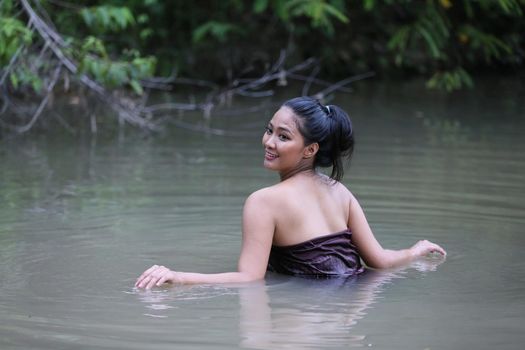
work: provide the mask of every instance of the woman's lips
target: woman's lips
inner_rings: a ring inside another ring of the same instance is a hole
[[[265,154],[265,159],[270,161],[275,159],[278,158],[278,155],[274,154],[270,152],[266,151]]]

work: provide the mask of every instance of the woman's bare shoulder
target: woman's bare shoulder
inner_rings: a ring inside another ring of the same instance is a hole
[[[346,186],[340,182],[336,181],[338,182],[333,183],[332,186],[334,190],[338,195],[346,197],[352,196],[352,194],[347,186]]]
[[[245,201],[243,211],[245,220],[249,217],[258,220],[263,217],[273,221],[276,213],[279,209],[277,207],[279,203],[274,186],[270,186],[258,190],[249,195]]]
[[[277,193],[278,191],[278,184],[275,185],[271,186],[260,189],[252,193],[247,197],[246,202],[265,203],[270,203],[274,201]]]
[[[337,182],[334,186],[334,190],[336,193],[337,198],[338,198],[345,207],[351,207],[352,203],[356,203],[357,201],[356,197],[354,195],[349,188],[345,185],[339,182]]]

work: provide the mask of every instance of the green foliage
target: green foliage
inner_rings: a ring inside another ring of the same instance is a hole
[[[461,40],[467,45],[471,47],[472,51],[481,51],[486,61],[490,62],[494,59],[500,59],[505,56],[513,53],[512,48],[501,39],[492,34],[488,34],[471,25],[463,25],[460,29]]]
[[[96,32],[108,32],[106,31],[116,32],[121,31],[135,24],[135,20],[130,9],[126,7],[121,7],[105,5],[95,6],[81,9],[79,13],[85,24],[92,30]]]
[[[478,70],[482,62],[486,64],[511,62],[523,62],[523,38],[519,40],[515,34],[525,29],[522,19],[525,0],[480,0],[475,2],[467,0],[428,0],[424,1],[408,0],[391,0],[382,2],[371,0],[363,0],[363,9],[369,12],[374,20],[383,20],[394,17],[396,21],[387,26],[394,28],[386,46],[389,52],[393,54],[393,61],[397,67],[404,69],[414,69],[420,73],[433,75],[427,83],[427,87],[450,91],[474,85],[469,71],[469,65]],[[508,26],[509,20],[515,26]],[[513,22],[510,18],[517,18]]]
[[[432,61],[443,63],[449,61],[449,55],[447,48],[449,44],[451,33],[451,23],[442,10],[437,2],[429,1],[412,19],[398,28],[390,38],[387,44],[387,48],[394,53],[394,62],[399,67],[417,65],[417,61],[421,59],[421,55],[425,55]],[[364,6],[373,6],[373,3],[367,2]]]
[[[285,13],[289,13],[289,17],[306,17],[310,19],[312,27],[322,29],[328,34],[332,35],[334,32],[334,28],[332,18],[344,23],[348,23],[350,21],[343,12],[344,9],[336,7],[328,2],[321,0],[291,0],[284,5]],[[288,19],[288,16],[283,19]],[[341,2],[339,5],[342,6]]]
[[[259,14],[265,11],[268,7],[268,0],[255,0],[253,5],[253,9],[254,13]]]
[[[13,1],[5,0],[0,3],[0,77],[7,73],[9,83],[16,89],[20,89],[27,86],[31,88],[35,91],[40,91],[42,87],[42,79],[24,62],[21,64],[15,64],[15,60],[23,55],[24,48],[26,48],[32,43],[33,39],[32,31],[28,28],[24,22],[12,15],[15,10]],[[34,62],[33,65],[38,66],[41,62]],[[7,72],[3,70],[10,68]]]
[[[438,72],[435,73],[430,80],[427,81],[427,87],[432,88],[443,90],[449,92],[460,89],[463,87],[472,87],[473,83],[472,79],[468,73],[464,69],[460,68],[455,69],[450,71]]]
[[[28,66],[24,64],[22,65],[16,66],[9,76],[10,82],[15,89],[17,89],[24,86],[28,86],[36,92],[42,91],[43,83],[41,77],[28,67]]]
[[[79,50],[75,52],[78,56],[80,73],[89,75],[102,84],[112,88],[127,86],[131,87],[135,93],[142,94],[143,90],[138,80],[154,75],[156,58],[152,56],[146,57],[141,57],[137,51],[127,51],[122,60],[115,60],[108,57],[105,46],[101,40],[92,36],[88,36],[82,43]]]
[[[525,61],[525,23],[524,18],[525,0],[369,0],[355,1],[333,0],[227,0],[223,1],[91,0],[74,7],[65,7],[59,2],[40,2],[58,31],[70,45],[65,51],[81,65],[81,72],[89,75],[102,84],[112,88],[129,87],[140,94],[139,80],[152,74],[169,75],[176,71],[180,75],[223,82],[242,75],[253,76],[263,73],[285,47],[288,51],[287,64],[293,65],[309,57],[318,57],[322,63],[320,74],[329,79],[336,79],[368,70],[375,70],[383,76],[399,76],[422,75],[428,79],[427,87],[450,91],[472,85],[475,72],[496,68],[521,68]],[[5,67],[20,48],[35,47],[35,33],[30,32],[17,0],[0,0],[0,67]],[[39,74],[33,65],[21,65],[12,69],[10,83],[18,89]]]
[[[31,44],[32,40],[32,32],[28,29],[24,23],[17,19],[12,17],[4,17],[4,13],[0,13],[0,66],[7,65],[20,48]]]
[[[90,54],[100,56],[103,58],[107,59],[108,57],[105,46],[102,40],[96,37],[92,36],[87,36],[81,44],[78,54],[82,57]]]
[[[237,26],[233,24],[221,22],[213,21],[208,21],[195,29],[193,32],[193,42],[198,43],[203,41],[206,36],[209,36],[216,39],[221,43],[223,43],[227,41],[229,35],[233,33],[239,33],[243,31]]]
[[[86,74],[104,86],[111,88],[129,87],[137,94],[143,94],[140,79],[153,76],[157,59],[153,56],[142,57],[137,49],[124,45],[114,45],[112,35],[127,35],[126,31],[131,30],[137,24],[130,8],[123,6],[103,5],[81,8],[77,13],[82,22],[70,22],[70,16],[64,16],[71,11],[65,8],[59,14],[60,22],[68,25],[69,36],[64,38],[68,46],[63,49],[66,54],[75,59],[79,66],[78,74]],[[0,64],[5,67],[21,48],[31,46],[33,33],[21,19],[13,16],[15,2],[8,0],[0,1]],[[9,81],[12,88],[18,90],[25,86],[29,86],[35,91],[41,91],[44,77],[40,75],[46,70],[46,62],[31,59],[33,53],[29,52],[23,59],[19,59],[17,64],[9,69]],[[147,20],[143,16],[139,16],[141,24]]]

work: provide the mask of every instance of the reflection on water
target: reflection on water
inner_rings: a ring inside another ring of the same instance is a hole
[[[343,344],[349,347],[370,346],[366,334],[360,334],[353,331],[354,326],[362,319],[377,300],[385,286],[397,279],[403,279],[417,271],[423,273],[436,270],[445,260],[439,257],[430,257],[416,262],[404,268],[380,271],[368,270],[363,275],[346,278],[320,279],[298,278],[270,273],[264,281],[235,285],[226,285],[166,286],[150,290],[134,289],[126,293],[137,296],[144,305],[144,316],[155,318],[166,318],[176,316],[170,309],[182,307],[187,301],[201,301],[205,299],[214,299],[218,302],[225,296],[238,296],[239,308],[239,346],[243,348],[260,349],[313,349],[339,347]]]
[[[270,275],[264,283],[239,286],[173,286],[145,292],[131,289],[138,274],[156,262],[176,269],[211,273],[235,269],[240,245],[240,221],[243,202],[251,192],[275,182],[278,177],[263,169],[259,134],[281,97],[275,97],[255,113],[224,114],[210,120],[210,127],[235,131],[220,137],[178,130],[147,139],[126,131],[121,139],[49,137],[2,140],[0,144],[0,349],[132,349],[337,348],[363,346],[381,349],[521,349],[525,339],[525,263],[523,259],[525,216],[525,154],[523,88],[519,83],[491,81],[473,91],[449,95],[420,91],[409,86],[369,85],[354,95],[341,96],[333,102],[342,104],[352,115],[357,137],[356,152],[344,182],[359,199],[380,242],[386,247],[403,248],[423,237],[441,243],[449,253],[446,261],[422,261],[405,270],[368,274],[357,279],[320,281]],[[201,115],[186,114],[184,121],[198,123]],[[241,102],[240,109],[253,107],[253,100]]]
[[[187,301],[199,301],[199,300],[215,298],[227,295],[236,295],[236,293],[230,288],[219,285],[217,286],[202,285],[188,286],[175,286],[165,285],[164,287],[156,288],[151,290],[147,290],[135,288],[130,292],[124,292],[126,293],[138,296],[140,301],[146,305],[147,313],[142,314],[145,316],[164,318],[169,316],[163,311],[176,307],[170,304]]]
[[[306,279],[292,279],[275,284],[265,285],[256,285],[239,289],[240,309],[240,346],[244,348],[263,349],[278,349],[282,348],[313,349],[336,347],[344,344],[349,347],[358,347],[366,345],[366,335],[354,332],[352,328],[362,318],[366,315],[366,311],[376,300],[384,284],[402,275],[388,272],[370,273],[351,279],[310,280]],[[292,287],[295,293],[288,293]]]

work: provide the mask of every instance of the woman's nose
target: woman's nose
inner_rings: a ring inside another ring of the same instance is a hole
[[[262,142],[264,147],[265,146],[267,148],[273,148],[274,146],[274,142],[273,135],[264,134]]]

